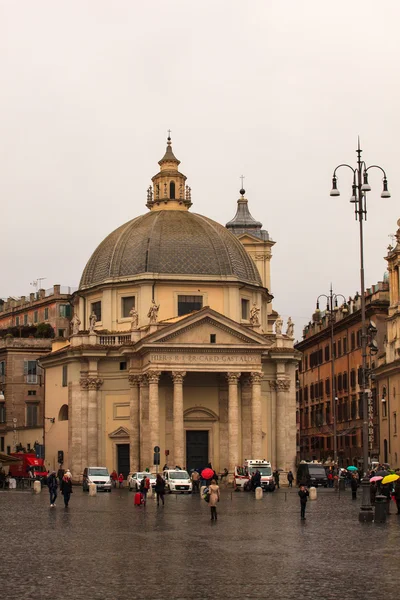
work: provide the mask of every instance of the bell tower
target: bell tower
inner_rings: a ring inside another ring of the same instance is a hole
[[[153,186],[148,188],[147,193],[147,202],[146,206],[151,210],[188,210],[192,204],[191,199],[191,188],[186,185],[186,176],[178,170],[180,162],[175,156],[172,149],[172,144],[169,129],[167,141],[167,147],[164,155],[159,162],[160,167],[160,171],[152,178]]]

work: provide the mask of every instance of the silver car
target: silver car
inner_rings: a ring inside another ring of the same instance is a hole
[[[129,491],[139,491],[141,482],[145,476],[149,478],[152,489],[154,489],[156,482],[156,477],[154,474],[146,472],[139,472],[130,474],[129,475],[127,480],[128,482]]]

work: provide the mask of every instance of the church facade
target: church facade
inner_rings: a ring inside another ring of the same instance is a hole
[[[293,347],[293,325],[290,318],[284,333],[282,320],[272,308],[270,273],[271,249],[274,243],[260,223],[252,217],[242,188],[235,217],[225,227],[190,210],[192,204],[191,193],[168,138],[167,148],[147,193],[147,212],[116,229],[99,245],[86,265],[78,291],[74,296],[74,312],[69,341],[54,343],[52,352],[40,361],[46,372],[46,416],[55,418],[55,422],[46,422],[45,441],[48,467],[55,468],[63,451],[64,466],[70,467],[74,479],[79,480],[85,466],[104,465],[125,474],[147,468],[154,471],[154,447],[160,447],[161,464],[190,468],[203,467],[210,461],[217,472],[227,468],[231,472],[247,458],[264,458],[285,472],[294,468],[296,453],[296,420],[295,375],[299,354]]]

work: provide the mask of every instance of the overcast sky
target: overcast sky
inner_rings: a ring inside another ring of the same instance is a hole
[[[43,287],[58,284],[76,286],[90,254],[107,234],[121,224],[146,211],[146,190],[165,150],[166,130],[172,128],[173,149],[192,189],[193,210],[224,224],[234,216],[242,172],[251,211],[275,241],[272,263],[272,290],[275,310],[297,322],[296,337],[301,337],[301,326],[310,319],[318,294],[328,293],[331,280],[337,293],[353,294],[360,288],[358,227],[349,200],[351,193],[351,171],[339,173],[340,198],[329,198],[333,167],[344,161],[355,165],[358,134],[367,164],[379,163],[387,171],[392,199],[381,200],[381,173],[371,173],[365,240],[366,286],[381,280],[387,264],[383,258],[399,217],[400,176],[398,167],[399,111],[399,40],[400,4],[398,0],[374,1],[269,0],[251,1],[128,0],[0,1],[0,196],[2,204],[0,246],[2,261],[0,296],[30,294],[32,280],[46,276]]]

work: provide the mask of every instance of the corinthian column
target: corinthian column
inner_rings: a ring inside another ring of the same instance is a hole
[[[229,448],[229,472],[233,474],[235,466],[239,463],[239,451],[238,428],[239,411],[238,410],[238,380],[241,374],[239,373],[227,373],[226,375],[228,382],[228,426]]]
[[[140,430],[139,436],[140,444],[140,470],[144,470],[151,465],[150,459],[149,418],[149,393],[148,380],[147,376],[141,376],[139,381],[140,393],[140,398],[139,402],[140,406],[140,422],[139,426]]]
[[[139,391],[140,375],[129,375],[129,381],[131,389],[130,398],[130,471],[133,472],[139,471],[140,467],[140,423],[139,400]]]
[[[96,376],[91,376],[87,378],[87,383],[89,391],[88,394],[88,404],[87,439],[88,466],[94,465],[98,465],[99,461],[99,453],[100,449],[99,445],[100,435],[98,423],[99,423],[99,414],[100,404],[98,400],[98,391],[103,383],[102,379]]]
[[[80,386],[81,413],[80,418],[79,427],[81,430],[81,472],[87,466],[88,456],[88,384],[89,380],[86,373],[81,373]]]
[[[281,468],[286,471],[286,464],[287,460],[286,453],[286,429],[287,425],[286,420],[286,395],[290,388],[290,380],[281,378],[276,380],[275,382],[270,382],[271,387],[276,390],[276,461],[275,468]]]
[[[250,376],[252,388],[251,403],[252,438],[252,457],[255,459],[262,459],[262,421],[261,398],[261,388],[262,372],[252,372]]]
[[[173,430],[174,452],[174,464],[182,467],[187,463],[184,459],[184,433],[183,410],[183,380],[187,372],[178,372],[180,371],[171,373],[174,385],[173,400]]]
[[[149,385],[149,424],[150,442],[151,464],[153,466],[153,453],[154,447],[160,445],[160,436],[159,413],[159,393],[158,386],[161,373],[160,371],[149,371],[147,374]]]

